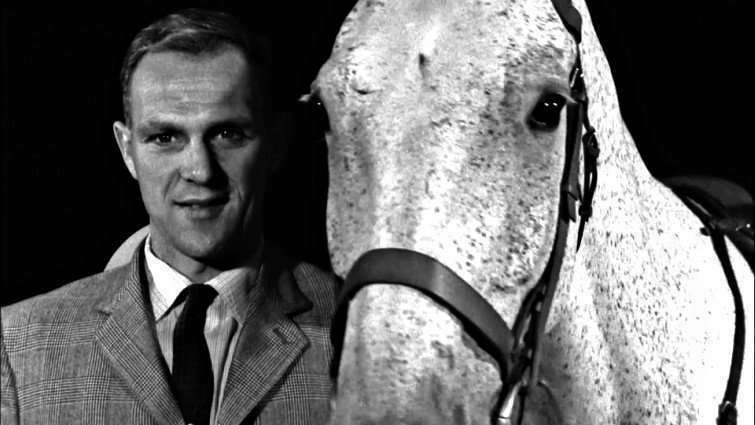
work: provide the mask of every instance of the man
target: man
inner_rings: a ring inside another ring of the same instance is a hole
[[[148,235],[126,265],[74,282],[54,291],[2,309],[2,424],[108,423],[157,424],[322,423],[327,419],[331,382],[327,371],[332,352],[327,333],[333,308],[334,279],[306,263],[290,268],[262,238],[262,200],[275,146],[269,138],[270,100],[267,90],[267,60],[263,50],[253,44],[235,19],[217,12],[187,10],[165,17],[139,32],[129,48],[121,71],[125,121],[113,123],[114,135],[128,171],[137,180],[150,221]]]

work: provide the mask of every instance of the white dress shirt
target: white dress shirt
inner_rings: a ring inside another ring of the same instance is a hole
[[[238,330],[242,328],[250,300],[258,286],[257,282],[258,270],[251,267],[240,267],[224,271],[206,282],[193,282],[152,253],[149,235],[144,245],[150,298],[156,324],[157,339],[164,358],[172,373],[173,364],[173,331],[185,303],[175,304],[178,296],[185,287],[194,283],[204,283],[214,288],[219,293],[207,310],[204,332],[208,347],[212,366],[214,385],[212,407],[209,421],[214,424],[223,398],[223,391],[239,334]],[[258,249],[257,258],[262,250]]]

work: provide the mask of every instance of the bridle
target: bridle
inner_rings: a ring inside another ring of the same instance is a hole
[[[418,290],[449,310],[464,326],[465,330],[499,365],[503,387],[490,423],[507,424],[521,424],[528,399],[532,390],[542,386],[552,398],[551,391],[539,375],[545,328],[558,282],[566,247],[569,225],[579,217],[577,251],[580,246],[585,225],[592,213],[591,205],[597,182],[597,161],[599,150],[594,128],[590,124],[587,113],[588,103],[582,72],[579,48],[581,37],[581,16],[569,0],[551,0],[563,23],[577,43],[577,58],[570,75],[571,97],[576,101],[567,105],[567,128],[565,144],[565,162],[560,187],[559,214],[553,246],[545,269],[537,283],[526,296],[511,328],[479,293],[450,269],[432,257],[414,251],[394,248],[377,249],[366,252],[355,262],[346,278],[338,300],[330,332],[335,354],[331,367],[331,375],[335,378],[338,372],[349,303],[359,290],[371,284],[391,284],[407,286]],[[721,408],[735,409],[736,391],[728,390]],[[579,182],[579,143],[582,147],[584,160],[582,193]],[[736,422],[721,422],[721,412],[718,423],[732,424]],[[736,383],[740,380],[737,370]],[[519,408],[514,409],[518,399]],[[735,372],[733,363],[731,375]]]

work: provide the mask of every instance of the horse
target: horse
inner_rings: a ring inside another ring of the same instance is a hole
[[[471,285],[507,323],[514,323],[521,306],[546,269],[559,218],[560,183],[566,159],[566,104],[572,104],[569,79],[579,51],[589,105],[589,118],[601,143],[597,167],[600,178],[580,249],[576,250],[579,229],[569,229],[561,270],[543,340],[541,374],[549,387],[525,410],[525,422],[584,424],[666,424],[713,423],[728,375],[734,328],[733,305],[723,272],[697,217],[647,170],[620,115],[614,82],[583,0],[574,1],[583,22],[579,47],[550,0],[404,0],[391,2],[359,0],[342,24],[331,54],[312,85],[312,95],[329,115],[327,231],[333,269],[344,277],[362,253],[381,248],[398,248],[432,257]],[[486,424],[499,415],[502,386],[500,362],[465,330],[469,328],[448,308],[417,288],[377,283],[360,289],[349,305],[330,424]],[[739,397],[741,423],[753,423],[753,335],[747,335],[742,387]],[[746,329],[753,329],[752,274],[742,256],[735,252],[732,260],[746,300]]]
[[[583,22],[579,46],[549,0],[360,0],[343,22],[330,57],[314,80],[309,100],[322,105],[329,118],[327,132],[329,183],[327,214],[328,243],[334,272],[345,277],[362,253],[381,248],[397,248],[431,257],[470,284],[506,323],[515,323],[523,304],[547,268],[560,219],[561,179],[566,161],[567,108],[580,100],[572,98],[570,77],[579,56],[589,105],[588,116],[601,143],[597,166],[600,180],[592,202],[593,209],[577,252],[579,227],[569,227],[555,293],[543,335],[540,373],[547,391],[536,391],[524,410],[524,423],[613,424],[668,424],[713,423],[727,378],[734,328],[733,306],[722,270],[697,217],[666,187],[649,174],[621,117],[612,76],[583,0],[574,1]],[[422,291],[401,285],[373,284],[358,291],[348,306],[330,424],[486,424],[508,415],[509,403],[501,403],[503,365],[453,311]],[[753,337],[746,337],[743,380],[738,399],[742,423],[753,423]],[[746,301],[746,329],[753,329],[752,274],[743,257],[731,248],[732,262]],[[122,263],[145,233],[141,230],[117,251],[108,267]]]

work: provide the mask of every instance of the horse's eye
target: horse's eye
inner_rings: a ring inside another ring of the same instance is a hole
[[[566,104],[566,100],[563,96],[552,93],[542,96],[528,118],[528,124],[531,129],[541,131],[550,131],[554,130],[558,127],[562,108]]]
[[[309,120],[313,132],[318,135],[322,135],[330,131],[329,119],[327,111],[323,102],[318,93],[314,92],[309,98],[307,102],[309,113]]]

